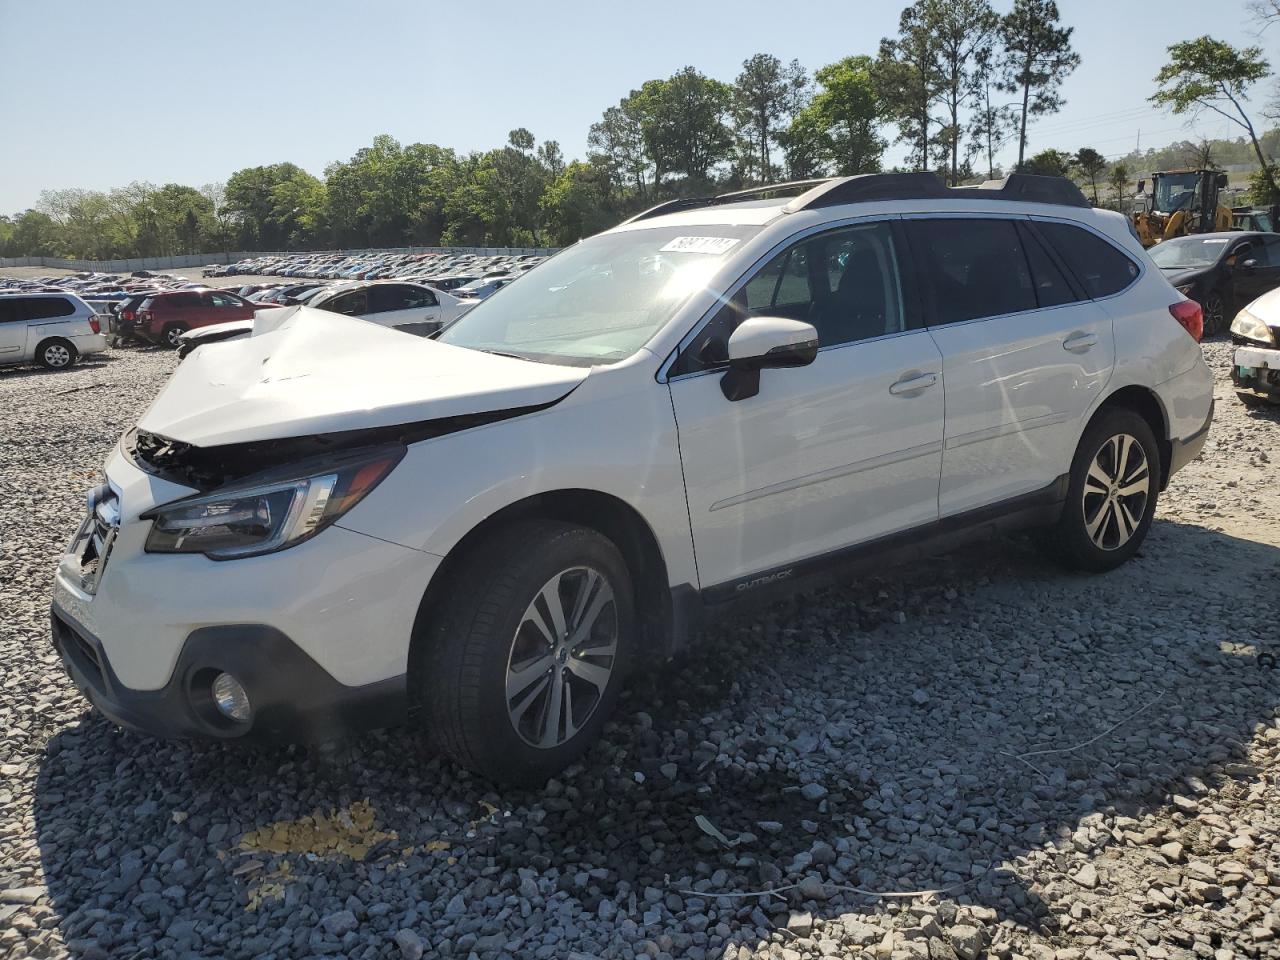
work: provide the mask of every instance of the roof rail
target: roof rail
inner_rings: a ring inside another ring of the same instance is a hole
[[[660,203],[637,214],[621,222],[625,224],[685,210],[766,197],[775,194],[790,192],[802,192],[805,188],[829,182],[829,178],[818,178],[765,185],[716,195],[709,197],[680,198]]]
[[[638,213],[629,218],[622,221],[619,226],[667,214],[709,205],[714,202],[715,197],[702,197],[700,198],[679,198],[663,202]]]
[[[671,213],[758,198],[785,192],[802,191],[782,208],[784,213],[862,202],[922,199],[973,199],[1039,203],[1086,208],[1090,205],[1077,185],[1065,177],[1013,173],[1000,180],[989,180],[976,187],[948,187],[932,172],[858,174],[850,177],[804,180],[761,186],[708,197],[675,199],[660,203],[622,222],[627,224]]]
[[[917,199],[975,199],[1043,203],[1087,208],[1089,204],[1078,187],[1067,178],[1014,173],[1001,180],[989,180],[976,187],[947,187],[935,174],[928,172],[865,174],[827,181],[793,199],[783,208],[786,213],[859,202]]]

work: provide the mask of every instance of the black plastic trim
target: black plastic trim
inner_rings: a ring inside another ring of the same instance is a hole
[[[701,600],[708,607],[760,597],[772,600],[779,596],[818,586],[820,578],[833,580],[863,568],[895,565],[953,549],[971,541],[1056,522],[1066,499],[1070,475],[1064,474],[1040,490],[942,519],[907,531],[879,538],[786,565],[775,567],[706,588],[701,593]]]
[[[403,675],[357,687],[341,684],[281,631],[259,623],[198,628],[186,638],[169,681],[158,690],[138,690],[125,686],[116,675],[99,639],[56,603],[51,608],[52,641],[73,681],[90,702],[115,724],[164,738],[188,737],[322,743],[355,731],[399,724],[407,717],[407,677]],[[246,687],[253,712],[249,723],[238,724],[220,715],[210,703],[206,685],[221,671],[229,672]]]

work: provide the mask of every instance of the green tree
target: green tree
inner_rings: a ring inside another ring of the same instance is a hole
[[[920,5],[923,20],[934,36],[935,69],[939,79],[938,98],[945,113],[940,136],[945,153],[949,181],[953,186],[961,181],[960,143],[963,135],[962,112],[983,94],[986,68],[1000,21],[986,0],[926,0]]]
[[[1156,76],[1157,91],[1149,98],[1152,103],[1169,108],[1176,115],[1188,113],[1195,115],[1205,110],[1219,114],[1245,131],[1253,147],[1263,180],[1272,194],[1279,193],[1269,158],[1265,155],[1245,106],[1250,88],[1271,73],[1270,68],[1259,47],[1238,49],[1227,43],[1204,35],[1194,40],[1173,44],[1168,49],[1168,62]]]
[[[1057,176],[1064,177],[1068,175],[1071,168],[1072,158],[1070,154],[1054,149],[1046,149],[1036,154],[1025,161],[1022,166],[1023,172],[1044,176]]]
[[[939,42],[928,16],[930,0],[919,0],[903,11],[899,17],[899,37],[882,39],[872,76],[883,115],[898,127],[900,140],[912,145],[906,161],[917,170],[928,169],[931,156],[932,109],[939,96],[943,82],[938,66]]]
[[[1093,206],[1099,206],[1098,187],[1098,178],[1107,169],[1107,162],[1105,157],[1093,148],[1083,147],[1078,150],[1072,159],[1072,166],[1079,171],[1084,179],[1091,187]]]
[[[616,106],[606,109],[601,120],[591,126],[587,139],[589,150],[588,157],[592,162],[604,167],[616,185],[631,190],[641,206],[649,201],[651,180],[654,174],[653,164],[646,149],[643,127],[643,110],[638,100],[639,92],[634,91]]]
[[[1018,167],[1022,166],[1025,156],[1028,119],[1057,112],[1065,104],[1059,91],[1062,82],[1081,62],[1071,45],[1072,28],[1059,26],[1059,10],[1054,0],[1015,0],[1012,10],[1001,19],[1000,39],[1003,49],[999,89],[1020,95]]]
[[[791,125],[781,138],[791,177],[803,178],[829,172],[844,176],[878,171],[886,144],[877,131],[878,105],[872,77],[873,61],[867,56],[851,56],[817,70],[814,76],[820,88],[809,104],[798,112]]]
[[[618,221],[613,186],[608,170],[601,165],[575,161],[567,166],[549,185],[541,200],[549,241],[552,245],[565,246],[610,227]]]
[[[226,185],[226,208],[239,224],[240,238],[246,249],[285,249],[309,246],[319,240],[326,199],[325,184],[293,163],[285,163],[246,168],[231,174]]]
[[[1128,186],[1130,178],[1129,168],[1123,163],[1117,163],[1112,166],[1108,176],[1108,183],[1111,188],[1116,209],[1123,211],[1123,201],[1128,192]]]
[[[663,176],[670,174],[683,180],[676,192],[695,193],[707,189],[713,168],[728,160],[733,153],[734,139],[727,122],[732,104],[732,90],[727,84],[707,77],[689,65],[666,80],[652,80],[645,83],[637,94],[642,135],[646,150],[653,165],[655,187],[660,186]]]
[[[737,129],[745,141],[744,165],[747,178],[756,182],[767,182],[773,179],[774,168],[771,149],[786,128],[787,123],[803,106],[808,82],[807,73],[797,60],[785,65],[776,56],[760,53],[745,60],[732,88],[732,110]]]

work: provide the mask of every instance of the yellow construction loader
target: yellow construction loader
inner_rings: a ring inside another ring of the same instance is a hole
[[[1172,238],[1192,234],[1231,230],[1233,226],[1232,210],[1219,202],[1219,191],[1228,184],[1228,174],[1207,169],[1155,172],[1151,178],[1152,192],[1147,196],[1145,180],[1138,180],[1138,194],[1145,203],[1133,216],[1133,226],[1143,246],[1148,247]]]

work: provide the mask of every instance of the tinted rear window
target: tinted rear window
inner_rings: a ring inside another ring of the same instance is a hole
[[[1110,243],[1090,231],[1069,224],[1045,222],[1039,222],[1035,225],[1054,247],[1090,297],[1095,298],[1112,295],[1124,289],[1136,280],[1139,272],[1136,263]]]
[[[19,322],[58,318],[74,315],[76,307],[68,298],[54,297],[30,298],[26,297],[2,297],[0,301],[0,322]]]
[[[177,293],[154,299],[151,305],[152,309],[156,307],[179,309],[198,308],[202,305],[201,296],[197,293]]]

